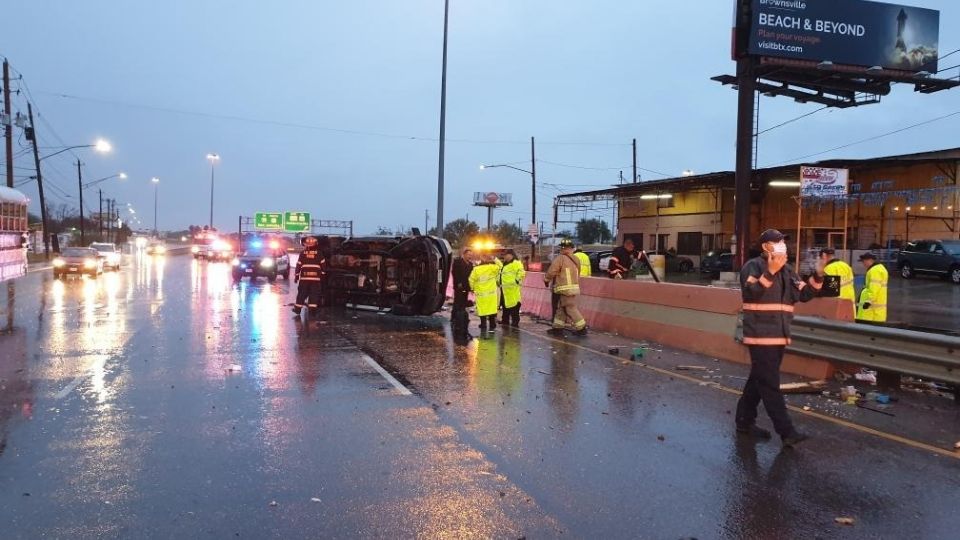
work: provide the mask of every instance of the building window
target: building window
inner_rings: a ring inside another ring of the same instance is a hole
[[[668,241],[670,234],[661,234],[657,236],[657,252],[661,254],[665,253],[667,249]]]
[[[700,256],[703,245],[703,234],[700,232],[683,232],[678,233],[677,248],[677,252],[679,255]]]

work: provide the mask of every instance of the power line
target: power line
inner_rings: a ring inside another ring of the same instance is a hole
[[[628,169],[632,167],[632,164],[623,166],[613,167],[594,167],[575,165],[550,161],[538,159],[537,162],[561,167],[585,170],[610,171]],[[638,167],[638,170],[662,176],[668,179],[676,175],[673,175],[650,169]]]
[[[294,122],[261,119],[236,115],[221,114],[128,102],[53,92],[37,92],[41,94],[67,99],[120,107],[132,108],[164,113],[258,124],[343,134],[425,142],[439,142],[439,138],[404,134],[400,134],[341,128]],[[530,142],[526,140],[492,140],[445,138],[446,142],[455,143],[478,144],[507,144],[526,145]],[[538,144],[549,145],[597,146],[629,146],[628,144],[590,141],[537,141]]]
[[[836,151],[883,138],[942,120],[955,116],[960,115],[960,111],[954,111],[954,112],[894,130],[881,134],[842,145],[826,150],[798,157],[782,162],[766,166],[773,166],[789,164]]]
[[[831,108],[828,106],[824,106],[815,110],[796,117],[776,125],[770,127],[756,133],[755,136],[758,136],[774,130],[792,123],[813,115],[817,113],[826,109]]]

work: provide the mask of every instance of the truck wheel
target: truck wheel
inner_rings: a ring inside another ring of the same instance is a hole
[[[950,272],[950,278],[953,284],[960,285],[960,266],[954,266]]]
[[[913,271],[912,265],[909,263],[904,263],[900,270],[901,277],[905,279],[912,279],[915,275]]]
[[[679,267],[679,271],[682,273],[688,273],[692,271],[693,270],[693,266],[692,262],[684,261],[680,263]]]
[[[291,278],[291,268],[288,266],[284,276],[284,279],[289,282]]]
[[[267,277],[269,283],[274,283],[277,279],[278,275],[275,273],[268,276]]]

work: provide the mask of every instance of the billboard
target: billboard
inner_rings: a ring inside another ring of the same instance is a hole
[[[849,169],[824,168],[818,167],[801,167],[801,184],[800,193],[801,197],[826,198],[845,198],[848,192]]]
[[[497,207],[502,206],[512,206],[512,193],[482,192],[474,192],[474,206],[493,206]]]
[[[816,61],[830,61],[836,64],[841,64],[935,73],[938,69],[939,43],[939,11],[863,0],[751,0],[751,12],[746,47],[749,55]]]

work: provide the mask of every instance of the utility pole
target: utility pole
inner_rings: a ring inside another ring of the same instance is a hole
[[[532,192],[532,217],[531,224],[537,224],[536,205],[536,169],[535,146],[535,139],[531,135],[531,166]],[[531,241],[531,261],[537,261],[537,244],[535,241]]]
[[[633,158],[633,183],[637,183],[639,180],[638,170],[637,163],[637,147],[636,138],[634,138],[632,142]]]
[[[9,63],[4,57],[3,66],[3,85],[5,124],[4,128],[5,134],[6,164],[6,185],[10,188],[14,187],[13,141],[12,130],[12,118],[10,94]]]
[[[734,271],[739,270],[746,263],[750,242],[750,227],[751,215],[750,188],[753,172],[754,110],[754,98],[756,91],[756,80],[754,60],[750,58],[742,58],[737,61],[738,103],[738,112],[736,145],[735,212],[734,233],[736,238],[734,260]]]
[[[443,41],[442,64],[441,97],[439,148],[438,189],[437,218],[437,230],[442,232],[443,228],[444,180],[445,125],[446,105],[446,90],[448,26],[449,0],[444,0],[444,18]]]
[[[86,244],[85,239],[85,221],[84,216],[83,193],[81,166],[81,162],[78,157],[76,164],[77,166],[80,213],[80,237],[81,247],[85,247]]]
[[[50,245],[47,212],[45,202],[40,160],[38,149],[37,136],[32,111],[32,104],[28,102],[28,116],[30,124],[28,139],[32,141],[33,146],[33,150],[40,203],[43,234],[45,259],[49,261],[49,249]]]
[[[99,205],[99,216],[98,214],[100,240],[103,241],[103,206],[102,189],[98,187]]]
[[[428,227],[429,219],[429,213],[428,209],[425,209],[425,221],[424,234],[429,234],[429,225]]]

